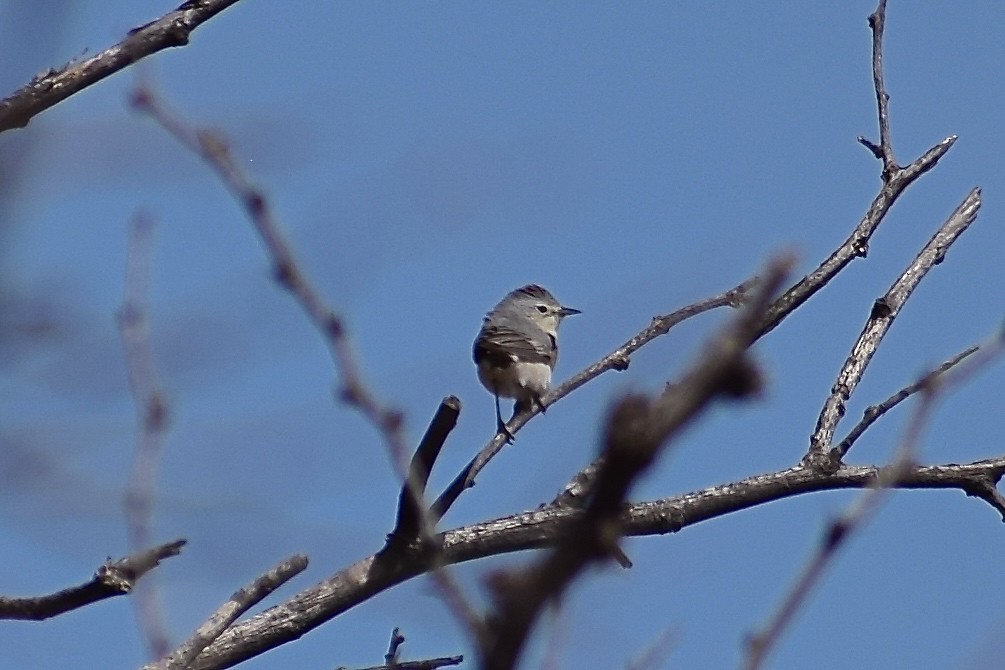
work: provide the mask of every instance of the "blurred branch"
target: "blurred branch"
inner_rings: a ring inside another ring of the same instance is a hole
[[[910,474],[925,426],[931,421],[936,401],[950,385],[960,383],[967,377],[984,369],[1005,348],[1005,332],[1001,332],[983,349],[982,355],[969,359],[969,364],[958,368],[951,373],[927,374],[918,380],[921,396],[889,465],[879,470],[873,482],[846,510],[840,517],[829,524],[817,549],[793,583],[773,615],[761,630],[750,638],[745,664],[746,670],[757,670],[763,666],[769,654],[822,578],[825,571],[852,534],[866,525],[875,515],[890,491]],[[995,494],[989,502],[1005,515],[1004,499],[994,486]]]
[[[14,598],[0,597],[0,619],[42,620],[112,597],[130,593],[139,579],[159,564],[161,560],[179,554],[182,546],[186,545],[186,540],[180,539],[175,541],[133,554],[117,561],[108,560],[97,570],[92,580],[82,585],[63,590],[47,596],[27,598]]]
[[[169,656],[157,662],[144,666],[144,670],[185,670],[191,667],[193,661],[204,649],[221,635],[239,616],[258,603],[287,581],[308,567],[308,557],[299,554],[290,557],[256,579],[252,583],[233,594],[228,602],[223,605],[181,645]]]
[[[272,263],[275,280],[295,298],[324,339],[342,383],[341,399],[361,412],[381,434],[389,451],[391,463],[402,482],[408,481],[407,454],[402,426],[403,418],[399,411],[383,405],[364,381],[342,316],[326,305],[302,271],[272,212],[265,193],[252,183],[237,165],[224,137],[212,131],[195,129],[167,109],[149,89],[139,88],[133,93],[133,103],[136,108],[152,117],[157,123],[180,143],[205,161],[235,198],[241,203],[263,243]]]
[[[188,0],[173,11],[154,21],[130,30],[125,39],[96,55],[76,63],[70,63],[58,70],[50,69],[34,77],[29,83],[0,102],[0,132],[15,128],[25,127],[33,117],[80,91],[150,55],[167,48],[187,45],[192,32],[202,24],[237,2],[239,0]]]
[[[679,641],[680,633],[675,627],[668,627],[654,641],[626,666],[625,670],[655,670],[666,667],[670,654]]]
[[[631,355],[653,340],[668,333],[670,329],[687,319],[717,308],[727,306],[738,307],[746,300],[749,292],[757,283],[757,277],[744,282],[725,292],[684,307],[666,315],[654,317],[651,324],[616,349],[549,392],[541,401],[546,408],[607,371],[614,370],[623,371],[628,368]],[[433,519],[438,521],[466,489],[474,486],[476,477],[492,458],[496,456],[505,444],[505,434],[499,434],[494,436],[450,484],[432,505],[430,512]],[[507,426],[512,434],[518,431],[541,410],[533,405],[529,410],[514,417]]]
[[[948,249],[976,219],[981,203],[981,190],[975,187],[935,233],[884,295],[875,301],[863,330],[842,367],[822,408],[804,460],[807,464],[832,470],[839,464],[830,460],[828,451],[831,447],[837,425],[845,413],[845,404],[854,392],[873,356],[902,307],[931,268],[942,262]]]
[[[118,318],[130,390],[136,406],[137,432],[135,456],[123,503],[130,549],[135,552],[151,543],[151,524],[159,460],[169,420],[169,406],[159,385],[151,346],[147,315],[147,292],[151,267],[153,220],[143,213],[137,213],[130,222],[128,240],[123,302]],[[171,644],[163,618],[154,582],[147,580],[137,590],[134,601],[138,624],[152,658],[160,658],[170,650]]]

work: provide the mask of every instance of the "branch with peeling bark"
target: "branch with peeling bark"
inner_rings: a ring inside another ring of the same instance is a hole
[[[160,661],[144,666],[144,670],[184,670],[191,667],[193,661],[203,650],[220,636],[239,616],[258,603],[287,581],[308,567],[308,560],[306,556],[297,554],[283,561],[245,587],[239,590],[184,642],[173,652]]]
[[[122,41],[87,59],[69,64],[58,70],[52,69],[38,75],[22,88],[0,101],[0,132],[26,126],[33,117],[86,88],[154,53],[173,47],[179,47],[188,44],[192,32],[204,23],[232,5],[239,0],[188,0],[173,11],[156,20],[131,30]]]
[[[428,561],[419,555],[408,562],[385,563],[377,553],[353,564],[277,606],[231,627],[195,661],[194,667],[203,670],[228,667],[297,638],[385,590],[426,572]],[[804,466],[758,475],[730,483],[663,499],[627,504],[620,519],[622,536],[662,535],[767,503],[809,493],[872,487],[882,470],[882,466],[845,466],[828,475]],[[502,554],[552,547],[570,525],[583,515],[582,509],[552,504],[539,509],[450,530],[436,536],[442,561],[448,565]],[[980,499],[992,506],[1005,522],[1005,502],[995,488],[1005,474],[1005,456],[963,464],[912,466],[893,487],[902,490],[955,490]]]
[[[829,458],[835,430],[845,411],[845,404],[854,392],[873,356],[904,304],[931,268],[942,261],[948,249],[976,219],[981,203],[981,189],[974,188],[937,231],[884,295],[875,301],[865,326],[842,367],[820,414],[805,459],[807,464],[828,469],[836,468],[838,463]]]

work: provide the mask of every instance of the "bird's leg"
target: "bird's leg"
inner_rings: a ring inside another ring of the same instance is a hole
[[[546,413],[546,407],[542,401],[541,395],[537,393],[534,393],[525,400],[518,400],[515,405],[514,413],[519,414],[525,411],[529,411],[533,410],[535,406],[539,409],[542,414]]]
[[[514,441],[514,437],[503,420],[502,420],[498,394],[495,394],[495,404],[497,419],[497,433],[501,433],[505,435],[506,441],[507,443],[511,443]]]

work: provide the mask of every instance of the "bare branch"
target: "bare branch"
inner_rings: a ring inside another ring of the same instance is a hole
[[[385,664],[380,666],[370,666],[356,670],[435,670],[442,667],[458,665],[463,661],[463,656],[442,657],[415,661],[398,661],[398,654],[400,645],[405,642],[405,638],[396,626],[392,632],[388,652],[385,656]],[[338,670],[345,670],[344,667]]]
[[[193,661],[204,649],[221,635],[239,616],[258,603],[287,581],[308,567],[308,558],[303,555],[294,555],[280,563],[245,587],[234,593],[228,602],[223,605],[181,645],[169,656],[155,663],[144,666],[144,670],[184,670],[191,667]]]
[[[411,461],[408,476],[400,491],[396,524],[388,538],[388,547],[406,545],[418,539],[423,521],[423,516],[427,514],[423,498],[430,473],[447,437],[456,425],[461,405],[460,400],[454,396],[448,396],[442,400],[421,441]],[[426,520],[431,532],[433,524]]]
[[[877,106],[880,136],[879,146],[861,136],[857,139],[872,152],[876,158],[882,161],[884,178],[899,170],[894,158],[890,131],[889,114],[889,95],[885,88],[882,58],[886,10],[886,0],[880,0],[877,9],[868,18],[873,37],[872,46],[872,70],[875,94],[877,99]]]
[[[429,565],[421,558],[389,564],[377,553],[350,566],[287,601],[230,628],[196,660],[194,667],[203,670],[229,667],[299,637],[384,590],[424,573]],[[765,503],[814,492],[871,487],[882,469],[875,466],[844,466],[833,474],[825,474],[808,467],[799,466],[669,498],[626,505],[620,522],[623,536],[661,535]],[[444,532],[437,536],[444,564],[453,564],[501,554],[552,546],[584,511],[570,506],[551,505],[535,510]],[[963,464],[914,466],[894,486],[899,489],[958,490],[987,501],[986,486],[997,484],[1005,474],[1005,456]],[[1005,521],[1005,506],[995,508]]]
[[[541,401],[546,408],[609,370],[623,371],[628,368],[631,355],[658,337],[667,334],[670,329],[685,320],[716,308],[727,306],[738,307],[746,300],[748,292],[757,284],[757,278],[746,281],[725,292],[684,307],[666,315],[654,317],[652,323],[619,347],[550,391]],[[472,487],[478,474],[505,445],[506,435],[496,434],[435,501],[430,512],[433,519],[438,521],[466,489]],[[514,417],[507,425],[511,435],[516,433],[541,410],[533,405],[526,411]]]
[[[136,405],[137,421],[137,441],[132,470],[127,486],[123,504],[131,552],[151,544],[151,524],[158,468],[164,438],[169,422],[169,405],[160,387],[151,348],[147,316],[147,287],[150,276],[153,220],[148,216],[138,212],[130,223],[123,302],[118,318],[128,375],[129,387]],[[172,645],[163,618],[154,581],[146,580],[138,587],[134,600],[138,623],[152,658],[159,658],[168,653]]]
[[[92,57],[76,63],[71,63],[58,70],[51,69],[36,76],[29,83],[0,102],[0,132],[15,128],[25,127],[33,117],[80,91],[150,55],[167,48],[187,45],[192,32],[202,24],[237,2],[239,0],[189,0],[161,18],[129,31],[125,39]]]
[[[877,420],[905,400],[923,389],[931,382],[931,378],[941,375],[978,350],[979,346],[971,346],[926,374],[919,380],[905,387],[879,404],[868,407],[863,414],[863,418],[849,432],[839,445],[832,450],[830,457],[833,462],[841,461],[860,436]]]
[[[104,599],[130,593],[139,579],[159,564],[161,560],[179,554],[187,540],[180,539],[126,557],[113,562],[109,559],[96,572],[91,581],[77,587],[66,589],[50,595],[31,598],[12,598],[0,597],[0,619],[43,620]]]
[[[399,648],[405,642],[405,637],[401,635],[398,627],[395,627],[392,632],[389,644],[388,651],[385,655],[385,665],[392,665],[397,663]]]
[[[885,294],[874,303],[869,318],[833,384],[831,392],[822,409],[810,442],[810,448],[804,459],[807,464],[828,469],[838,467],[828,457],[837,425],[845,413],[845,404],[855,390],[880,343],[904,304],[930,269],[942,261],[947,250],[976,219],[981,203],[981,190],[974,188],[932,237]]]

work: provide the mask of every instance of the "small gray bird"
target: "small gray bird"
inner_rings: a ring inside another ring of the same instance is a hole
[[[499,403],[499,397],[515,398],[514,414],[529,405],[537,404],[544,412],[541,397],[548,390],[558,355],[557,330],[562,320],[567,316],[581,313],[577,310],[562,306],[550,292],[538,285],[530,284],[510,292],[487,314],[473,345],[473,357],[477,367],[479,381],[495,396],[498,432],[505,433],[508,442],[514,439],[502,419]]]

